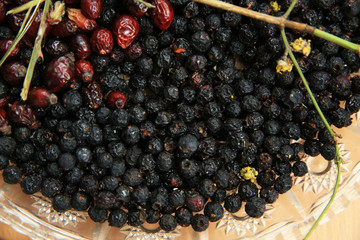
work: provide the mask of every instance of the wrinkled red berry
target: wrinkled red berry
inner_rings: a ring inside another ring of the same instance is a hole
[[[116,38],[118,45],[124,49],[128,47],[135,39],[139,31],[139,25],[136,19],[133,17],[129,15],[121,15],[116,19],[114,24],[113,27],[113,32]]]
[[[151,3],[156,7],[153,9],[151,9],[151,16],[155,26],[161,30],[165,30],[169,28],[173,20],[174,16],[174,11],[169,1],[167,0],[155,0]]]
[[[114,42],[113,37],[111,31],[105,28],[98,28],[98,29],[94,31],[90,39],[90,43],[92,48],[95,53],[102,55],[106,55],[110,53],[111,52],[114,45]]]
[[[41,108],[46,107],[50,105],[56,104],[58,99],[56,95],[50,92],[47,89],[39,87],[38,88],[34,88],[30,89],[28,94],[28,98],[27,102],[32,106],[37,108]]]
[[[82,30],[87,31],[87,32],[95,30],[98,26],[96,21],[92,19],[90,19],[86,17],[82,14],[81,10],[72,8],[69,8],[68,11],[68,15],[69,19],[75,22],[79,29],[80,28]]]
[[[145,4],[140,2],[137,0],[125,0],[124,3],[124,4],[131,14],[137,17],[141,17],[147,12],[148,8]]]
[[[0,55],[4,55],[9,48],[10,48],[13,43],[13,39],[1,39],[0,42]],[[13,50],[11,52],[9,56],[11,58],[15,57],[19,54],[20,50],[20,47],[18,43]]]
[[[66,56],[62,56],[58,58],[51,61],[47,66],[45,72],[45,77],[44,77],[46,88],[54,92],[57,92],[66,88],[74,77],[75,71],[75,65],[73,61],[73,60]]]
[[[14,32],[18,32],[21,26],[26,13],[24,12],[20,12],[22,13],[12,14],[7,17],[8,23],[10,27]]]
[[[73,35],[77,32],[78,28],[77,24],[73,21],[69,19],[64,17],[60,23],[53,25],[52,29],[51,30],[51,34],[55,36],[62,37],[68,37]]]
[[[114,92],[110,92],[107,96],[106,101],[107,106],[112,109],[120,108],[124,108],[125,107],[127,103],[127,99],[125,95],[121,92],[115,91]]]
[[[103,98],[103,94],[102,90],[100,86],[96,81],[91,81],[87,86],[82,89],[83,98],[85,102],[89,107],[93,109],[97,109],[100,105],[102,102]]]
[[[2,65],[1,71],[3,78],[6,82],[12,85],[16,85],[22,83],[23,80],[26,74],[27,69],[25,65],[20,62],[16,61],[15,61],[7,63],[3,67]]]
[[[93,19],[97,19],[100,15],[102,11],[102,0],[81,0],[81,9],[83,14],[87,17]]]
[[[10,134],[11,132],[11,126],[9,125],[6,111],[4,109],[0,108],[0,132],[6,135]]]
[[[127,48],[126,47],[125,53],[126,57],[131,61],[133,61],[140,57],[142,54],[142,46],[137,42],[132,44]]]
[[[91,54],[92,53],[89,40],[87,36],[83,34],[78,33],[70,39],[69,45],[71,49],[74,53],[76,58],[79,59],[84,59],[88,58]]]
[[[16,101],[11,106],[8,111],[8,115],[11,121],[12,121],[17,124],[26,126],[30,128],[31,129],[37,128],[38,124],[33,109],[28,105],[27,104]]]
[[[4,20],[5,22],[6,16],[6,11],[7,13],[6,7],[4,3],[5,2],[0,1],[0,24],[3,24]]]
[[[75,62],[75,77],[78,79],[83,81],[84,82],[90,82],[92,79],[94,74],[94,70],[92,65],[90,61],[84,60],[79,60]]]

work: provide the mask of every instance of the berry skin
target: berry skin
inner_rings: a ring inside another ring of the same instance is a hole
[[[110,54],[114,45],[114,42],[113,37],[111,31],[105,28],[97,28],[93,33],[90,39],[90,43],[92,48],[94,52],[101,55],[105,55]]]
[[[51,61],[47,66],[45,72],[45,86],[50,90],[54,92],[58,92],[66,88],[70,83],[70,82],[74,77],[75,71],[75,67],[74,63],[69,57],[65,56],[62,56],[58,58]]]
[[[131,44],[135,39],[139,31],[139,25],[136,19],[133,17],[129,15],[120,15],[115,21],[113,27],[113,33],[119,46],[124,49],[131,45]]]
[[[201,232],[206,230],[208,228],[209,224],[209,218],[206,216],[202,214],[195,214],[191,219],[191,225],[193,229],[197,232]]]
[[[174,18],[174,11],[169,1],[167,0],[155,0],[151,3],[156,7],[153,9],[151,9],[151,16],[155,26],[161,30],[165,30],[169,28]]]
[[[68,18],[74,22],[75,22],[79,29],[80,29],[86,32],[90,32],[96,29],[98,26],[97,22],[95,20],[85,17],[82,13],[80,9],[70,8],[69,7],[67,11],[68,15]]]
[[[205,207],[204,211],[204,215],[206,215],[209,219],[210,222],[215,222],[219,220],[223,217],[224,214],[224,210],[220,203],[216,202],[208,202]]]
[[[256,217],[254,218],[261,217],[265,211],[265,200],[261,198],[257,197],[253,197],[255,198],[251,198],[245,205],[245,212],[251,217]]]
[[[39,87],[37,88],[33,88],[29,90],[28,97],[28,103],[32,106],[38,108],[43,108],[57,103],[57,97],[56,95],[51,93],[46,89]]]
[[[198,212],[202,210],[204,207],[204,200],[203,196],[198,193],[199,192],[194,191],[190,191],[187,195],[186,200],[186,204],[188,209],[194,212]]]
[[[161,218],[159,223],[161,228],[166,231],[168,232],[169,231],[175,230],[175,229],[177,225],[176,218],[172,215],[168,214],[164,214]]]
[[[80,6],[81,6],[82,13],[87,17],[93,19],[97,19],[100,15],[102,11],[102,0],[81,0]]]
[[[33,194],[39,191],[40,191],[41,187],[42,180],[40,176],[29,175],[29,176],[24,177],[24,178],[21,182],[21,186],[24,193],[29,194]]]
[[[231,213],[235,213],[239,211],[240,210],[242,203],[242,199],[241,201],[240,195],[236,194],[232,194],[228,196],[225,199],[224,203],[224,207],[227,211]]]
[[[72,197],[71,201],[71,205],[75,210],[80,211],[84,211],[88,209],[90,205],[90,199],[85,193],[81,192],[76,192]]]
[[[286,174],[279,176],[275,181],[274,187],[276,191],[277,191],[281,194],[287,192],[292,186],[292,179],[290,175],[289,174]]]
[[[94,73],[94,69],[90,61],[84,60],[79,60],[75,62],[75,77],[85,83],[90,82],[93,78]]]
[[[20,84],[23,80],[26,74],[27,69],[25,65],[20,62],[16,61],[11,61],[13,62],[8,63],[3,66],[2,65],[1,71],[3,78],[7,83],[11,85],[15,85]]]
[[[55,36],[62,37],[68,37],[72,36],[77,33],[78,28],[77,24],[73,21],[67,18],[63,17],[61,22],[52,26],[50,33]]]
[[[195,136],[191,135],[192,134],[188,134],[181,137],[180,138],[178,142],[178,146],[181,153],[183,157],[189,157],[197,150],[198,146],[198,141]]]
[[[44,196],[52,198],[56,196],[61,191],[62,187],[63,187],[61,182],[58,180],[51,178],[47,178],[43,180],[41,188],[41,192]]]
[[[103,223],[104,222],[108,219],[108,211],[105,209],[103,209],[92,206],[93,207],[90,207],[88,211],[89,215],[90,218],[95,222]]]
[[[82,60],[83,60],[89,57],[91,54],[92,53],[89,38],[85,35],[80,33],[70,38],[69,42],[70,48],[74,53],[76,58]]]
[[[0,42],[0,55],[4,55],[6,52],[10,47],[13,43],[13,39],[1,39]],[[20,50],[19,43],[12,51],[9,56],[9,58],[13,58],[17,56],[19,54]]]
[[[70,209],[71,207],[71,200],[70,196],[62,195],[58,195],[54,197],[52,203],[54,210],[56,210],[58,212],[64,212]]]
[[[89,107],[93,109],[98,109],[101,104],[103,100],[103,92],[100,85],[97,81],[91,81],[87,86],[83,87],[82,92],[82,94],[84,101],[87,105]]]
[[[131,14],[139,18],[140,18],[147,12],[148,8],[145,4],[140,2],[141,1],[133,0],[125,0],[124,3],[124,4],[128,10],[129,10]]]
[[[21,171],[19,167],[15,166],[8,166],[3,170],[2,175],[5,182],[9,184],[15,184],[19,182],[21,177]]]
[[[109,225],[112,226],[119,227],[119,228],[125,225],[126,224],[128,215],[127,214],[124,210],[120,209],[115,209],[110,212],[108,220],[109,221]]]
[[[292,167],[292,170],[294,174],[294,176],[304,176],[308,171],[308,169],[306,163],[302,161],[298,161],[294,163]]]

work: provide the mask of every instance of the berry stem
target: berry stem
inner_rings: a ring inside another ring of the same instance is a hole
[[[42,16],[37,36],[35,40],[34,46],[31,57],[28,67],[26,75],[24,81],[23,88],[21,93],[21,97],[23,101],[26,101],[31,82],[31,81],[36,63],[39,57],[43,57],[41,50],[41,46],[47,26],[47,16],[49,12],[51,0],[45,0]]]
[[[333,192],[329,201],[313,225],[304,238],[306,240],[317,226],[321,220],[323,216],[324,216],[334,200],[339,186],[341,174],[341,159],[338,145],[337,136],[333,130],[325,117],[314,96],[304,75],[302,72],[300,67],[293,53],[289,43],[286,37],[285,30],[284,28],[281,28],[281,34],[286,50],[290,57],[303,82],[310,97],[313,103],[315,108],[320,116],[325,125],[327,129],[330,133],[335,143],[336,152],[335,157],[335,163],[337,167],[337,176],[335,186]],[[296,0],[292,2],[296,4]]]
[[[285,13],[282,17],[286,19],[287,17],[288,19],[288,17],[292,11],[298,1],[299,0],[294,0],[294,2],[293,0],[291,4]]]
[[[274,24],[282,28],[287,27],[301,32],[305,32],[335,43],[340,46],[344,47],[356,52],[360,56],[360,45],[353,43],[335,36],[333,34],[327,33],[307,24],[297,22],[286,19],[292,9],[295,5],[297,1],[293,1],[292,4],[288,10],[283,16],[277,17],[262,13],[257,12],[252,10],[217,0],[192,0],[199,3],[208,5],[213,7],[240,14],[244,16]]]
[[[15,14],[31,9],[37,5],[38,5],[45,1],[43,0],[33,0],[28,2],[24,4],[23,4],[18,7],[12,9],[7,12],[7,15],[11,14]]]
[[[137,0],[138,2],[143,3],[146,7],[151,8],[156,8],[154,5],[143,0]]]

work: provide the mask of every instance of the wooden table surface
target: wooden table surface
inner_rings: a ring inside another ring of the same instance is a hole
[[[358,200],[351,202],[347,208],[342,212],[332,218],[328,223],[318,226],[311,236],[309,240],[336,240],[341,239],[352,240],[356,240],[360,239],[360,220],[359,216],[360,212],[360,198]],[[0,223],[0,240],[29,240],[29,238],[16,232],[10,227],[4,224]]]

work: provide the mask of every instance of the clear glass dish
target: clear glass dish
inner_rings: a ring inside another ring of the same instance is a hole
[[[70,211],[60,214],[51,209],[51,202],[39,194],[30,196],[23,193],[18,185],[9,185],[0,180],[0,221],[10,225],[17,231],[26,235],[33,239],[161,239],[268,239],[297,239],[304,236],[323,209],[330,198],[336,180],[336,167],[333,162],[326,161],[320,157],[306,157],[309,173],[302,177],[294,178],[294,185],[292,189],[283,195],[272,205],[267,205],[267,210],[262,218],[248,218],[241,209],[237,214],[226,213],[223,219],[216,223],[212,223],[207,231],[200,233],[196,233],[191,228],[182,228],[178,227],[175,231],[167,233],[159,230],[157,225],[145,225],[138,228],[126,226],[120,229],[111,227],[106,223],[98,224],[90,220],[85,212]],[[344,160],[342,167],[342,175],[338,194],[336,199],[321,223],[322,224],[330,220],[332,216],[344,210],[351,201],[360,197],[360,166],[359,162],[360,152],[358,145],[360,141],[360,118],[358,114],[353,116],[353,123],[350,127],[335,131],[341,135],[341,154]]]

